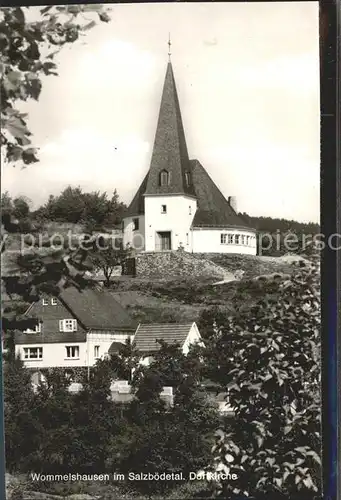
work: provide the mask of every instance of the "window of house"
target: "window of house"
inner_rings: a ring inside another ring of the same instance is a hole
[[[227,235],[223,233],[221,233],[221,244],[226,244],[226,241]]]
[[[57,305],[57,299],[56,298],[52,298],[51,301],[51,305],[55,305],[53,306]]]
[[[165,205],[161,205],[161,212],[162,214],[166,214],[167,212],[167,206]]]
[[[246,244],[249,245],[250,243],[250,236],[247,236],[246,239]]]
[[[139,230],[139,220],[140,219],[136,218],[134,219],[133,220],[133,231],[135,231]]]
[[[240,236],[241,235],[237,234],[235,236],[235,244],[238,244],[236,245],[240,244]]]
[[[186,233],[186,244],[189,245],[189,235],[190,234]]]
[[[162,186],[166,186],[170,184],[170,175],[168,171],[167,170],[163,170],[160,172],[159,181],[159,185]]]
[[[79,346],[66,346],[66,358],[70,359],[74,359],[79,358]]]
[[[193,214],[192,213],[192,208],[193,207],[189,206],[189,215]]]
[[[59,321],[59,328],[61,332],[72,332],[77,331],[77,320],[75,319],[65,319]]]
[[[43,348],[41,347],[28,347],[30,348],[25,348],[23,349],[24,353],[24,359],[29,360],[31,360],[42,359],[43,355]]]
[[[47,306],[49,304],[48,299],[42,299],[42,304],[43,306]]]
[[[41,323],[36,324],[31,330],[30,328],[23,331],[25,332],[22,333],[27,333],[29,334],[34,333],[32,334],[37,333],[41,333]]]
[[[241,235],[241,244],[244,245],[245,243],[245,236],[243,235]]]
[[[185,172],[185,178],[186,184],[188,187],[191,183],[191,177],[190,172]]]
[[[228,244],[233,244],[233,235],[229,234],[228,237]]]
[[[94,358],[97,359],[100,357],[100,346],[96,345],[95,347],[94,345]]]

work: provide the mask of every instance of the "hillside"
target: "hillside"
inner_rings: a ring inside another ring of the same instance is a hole
[[[277,299],[278,289],[278,283],[292,273],[295,267],[293,263],[298,260],[305,261],[298,257],[290,256],[278,258],[232,255],[209,255],[210,260],[238,276],[235,280],[220,284],[216,284],[214,277],[192,277],[154,278],[134,278],[116,281],[112,286],[112,292],[115,297],[123,306],[127,308],[135,319],[142,322],[172,322],[197,321],[204,310],[213,307],[217,307],[222,311],[234,314],[237,310],[251,308],[255,301],[267,293]],[[199,259],[205,259],[202,254]],[[245,270],[244,274],[239,272]]]

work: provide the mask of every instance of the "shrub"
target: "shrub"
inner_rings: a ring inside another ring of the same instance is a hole
[[[320,490],[320,358],[319,354],[320,338],[320,311],[319,278],[316,267],[297,270],[291,278],[280,285],[281,295],[277,301],[266,295],[253,309],[253,314],[243,313],[230,319],[220,331],[220,348],[224,345],[224,356],[220,357],[221,373],[228,384],[230,402],[235,409],[235,420],[231,422],[231,428],[218,431],[214,449],[217,467],[228,473],[238,474],[238,480],[218,483],[217,490],[224,495],[234,499],[233,494],[245,494],[259,498],[260,494],[293,499],[310,498]]]

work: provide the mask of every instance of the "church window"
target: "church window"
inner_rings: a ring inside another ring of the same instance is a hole
[[[192,208],[193,207],[189,206],[189,215],[193,214],[192,213]]]
[[[228,244],[233,244],[233,235],[229,234],[228,237]]]
[[[245,236],[243,235],[241,235],[241,244],[244,245],[245,243]]]
[[[240,236],[241,235],[237,234],[235,236],[235,244],[238,244],[236,245],[240,244]]]
[[[223,233],[221,233],[221,244],[226,244],[227,235]]]
[[[161,205],[161,212],[162,214],[166,214],[167,212],[167,206],[165,205]]]
[[[190,186],[191,182],[191,177],[190,172],[185,172],[185,177],[186,185],[189,186]]]
[[[168,186],[170,183],[170,174],[167,170],[163,170],[160,172],[159,181],[160,186]]]
[[[134,219],[133,220],[133,231],[135,231],[139,230],[139,220],[140,219],[136,218]]]
[[[247,243],[245,244],[249,245],[250,243],[250,236],[247,236],[246,239],[247,239]]]

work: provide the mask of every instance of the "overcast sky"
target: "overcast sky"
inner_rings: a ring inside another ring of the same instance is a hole
[[[237,196],[238,210],[254,215],[274,216],[305,221],[319,221],[319,120],[318,2],[268,2],[264,3],[189,3],[113,5],[110,24],[101,23],[70,48],[64,48],[58,57],[59,77],[44,78],[42,93],[38,103],[29,103],[25,108],[29,113],[29,125],[34,135],[35,144],[41,148],[40,162],[23,170],[7,166],[2,171],[2,188],[14,195],[23,194],[31,198],[36,206],[45,201],[49,194],[57,194],[68,184],[90,190],[112,191],[116,188],[123,201],[129,203],[149,167],[167,61],[169,31],[172,39],[172,60],[190,157],[201,162],[226,197],[232,195]]]

